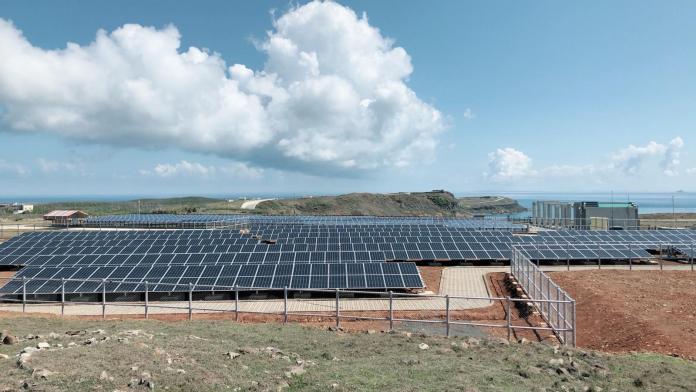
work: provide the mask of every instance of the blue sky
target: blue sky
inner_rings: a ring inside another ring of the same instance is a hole
[[[235,2],[15,2],[5,2],[0,10],[0,57],[14,59],[0,68],[0,195],[186,194],[392,192],[442,188],[458,192],[547,191],[696,191],[696,32],[696,3],[689,1],[546,2],[542,1],[433,2],[349,1],[333,4],[294,4],[279,1]],[[99,29],[104,30],[101,44],[94,44]],[[183,56],[185,65],[171,65]],[[180,39],[178,49],[167,47]],[[76,48],[65,50],[68,41]]]

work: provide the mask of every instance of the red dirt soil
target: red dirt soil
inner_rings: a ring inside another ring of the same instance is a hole
[[[696,306],[693,301],[696,296],[696,273],[688,271],[637,271],[594,270],[590,271],[564,272],[550,273],[551,277],[577,301],[577,346],[611,352],[647,351],[677,356],[689,359],[696,359]]]

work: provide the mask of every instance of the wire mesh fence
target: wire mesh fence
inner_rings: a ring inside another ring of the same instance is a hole
[[[544,332],[557,334],[565,332],[566,328],[556,323],[536,326],[513,314],[518,305],[526,303],[525,299],[506,297],[483,297],[418,294],[386,291],[365,291],[334,289],[315,289],[303,290],[255,288],[185,284],[138,282],[128,280],[11,278],[3,288],[14,287],[13,293],[0,295],[0,309],[7,311],[75,316],[95,316],[105,318],[135,317],[142,318],[169,316],[192,320],[200,315],[221,315],[225,318],[239,321],[241,317],[253,321],[267,321],[268,317],[283,323],[295,322],[322,321],[341,327],[341,322],[352,321],[380,322],[388,331],[411,328],[416,325],[427,326],[430,332],[449,336],[460,331],[478,331],[482,329],[497,329],[505,331],[509,340],[521,331],[532,330],[540,334]],[[472,317],[467,311],[486,309],[495,305],[497,310],[495,320]],[[565,298],[541,300],[557,308],[562,306]],[[85,283],[91,292],[72,292],[73,287],[85,287]],[[118,292],[125,288],[136,290],[129,292]]]
[[[576,301],[544,273],[540,268],[517,249],[513,249],[511,261],[511,272],[523,288],[530,301],[536,308],[544,319],[557,335],[560,341],[567,345],[576,346]]]

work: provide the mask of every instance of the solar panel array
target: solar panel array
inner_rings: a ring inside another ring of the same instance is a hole
[[[107,284],[107,292],[141,292],[147,280],[151,291],[174,291],[187,289],[188,284],[195,284],[197,291],[222,287],[311,289],[316,288],[384,289],[421,288],[423,283],[414,261],[445,261],[510,260],[514,247],[533,260],[620,260],[650,258],[646,250],[663,244],[680,245],[696,243],[696,232],[646,231],[635,232],[570,230],[541,232],[536,235],[518,235],[513,228],[502,229],[461,227],[449,220],[428,218],[322,217],[285,217],[243,216],[247,221],[244,229],[190,230],[126,230],[48,231],[25,233],[0,245],[0,265],[24,266],[17,276],[31,279],[30,293],[55,293],[57,283],[46,279],[66,279],[66,291],[78,293],[96,291],[103,279],[123,281]],[[219,216],[175,215],[149,215],[163,222],[170,222],[170,217],[186,223],[192,217],[201,217],[199,222],[217,222]],[[0,289],[4,293],[17,293],[17,279]],[[128,217],[122,216],[123,222],[131,222]]]
[[[86,219],[85,225],[89,227],[119,227],[160,228],[164,227],[179,228],[204,228],[228,225],[251,224],[263,224],[267,223],[339,226],[366,225],[390,226],[395,225],[433,225],[480,230],[492,230],[496,229],[522,231],[527,230],[525,225],[513,223],[505,219],[492,218],[480,219],[469,219],[438,217],[387,217],[365,216],[315,216],[303,215],[281,216],[225,214],[127,214],[121,215],[93,216]]]

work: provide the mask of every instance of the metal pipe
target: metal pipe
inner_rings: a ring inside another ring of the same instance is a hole
[[[26,277],[22,277],[22,311],[23,313],[26,312]]]
[[[336,315],[335,313],[336,321],[336,327],[337,329],[340,328],[340,307],[339,298],[340,294],[339,293],[339,289],[336,289]]]
[[[393,331],[393,293],[390,289],[389,294],[389,330],[390,332]]]
[[[188,318],[190,322],[192,319],[192,297],[193,287],[192,283],[189,282],[188,302]]]
[[[102,318],[105,319],[106,313],[106,279],[103,279],[102,284]]]
[[[234,289],[235,295],[235,321],[238,321],[239,319],[239,291],[238,286],[235,285]]]
[[[450,338],[450,300],[449,295],[446,295],[445,299],[447,300],[445,302],[446,306],[446,336]]]
[[[65,280],[63,277],[61,280],[61,316],[64,316],[65,304]]]
[[[149,317],[149,292],[148,281],[146,281],[144,282],[145,286],[145,319],[148,319]]]
[[[511,305],[510,296],[506,297],[506,313],[507,333],[507,340],[510,341],[511,339],[512,330],[511,325]]]
[[[284,324],[287,324],[288,320],[288,289],[286,285],[284,288]]]

